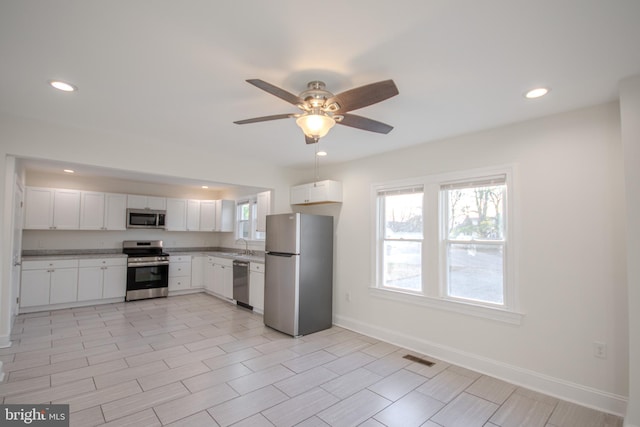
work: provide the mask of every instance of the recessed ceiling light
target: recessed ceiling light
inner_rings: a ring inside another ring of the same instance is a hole
[[[77,87],[69,83],[62,81],[56,80],[52,80],[48,82],[51,86],[59,90],[66,92],[73,92],[78,90]]]
[[[321,151],[323,150],[319,151],[315,154],[318,156],[327,156],[327,152],[325,151]]]
[[[539,88],[535,88],[528,91],[524,94],[525,98],[532,99],[538,98],[548,94],[549,90],[548,88],[541,87]]]
[[[208,189],[209,187],[205,185],[201,186],[202,189]]]
[[[72,174],[76,172],[75,171],[70,169],[64,169],[63,171],[66,173]]]

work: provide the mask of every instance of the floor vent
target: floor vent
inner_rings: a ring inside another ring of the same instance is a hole
[[[435,365],[435,363],[425,359],[411,355],[406,355],[402,357],[413,362],[419,363],[430,367],[434,365]]]

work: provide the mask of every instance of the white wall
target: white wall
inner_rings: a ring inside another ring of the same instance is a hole
[[[309,208],[304,210],[336,215],[337,231],[334,309],[336,321],[342,325],[405,345],[432,356],[443,358],[568,399],[621,414],[628,394],[627,299],[625,272],[623,164],[621,148],[618,103],[605,105],[432,143],[365,159],[334,168],[325,168],[323,175],[344,182],[344,202],[341,206]],[[368,289],[372,284],[372,218],[371,184],[437,173],[493,166],[513,163],[517,171],[513,194],[518,212],[511,219],[516,226],[517,281],[521,311],[525,313],[523,324],[518,326],[375,297]],[[593,341],[606,342],[608,349],[607,360],[594,358]],[[351,303],[345,298],[347,292],[351,293]]]
[[[622,142],[624,154],[626,195],[627,245],[628,301],[629,313],[629,336],[630,356],[629,377],[630,383],[629,402],[625,419],[625,427],[640,427],[640,367],[637,362],[640,358],[640,262],[640,224],[638,217],[640,206],[640,75],[621,81],[620,91]]]

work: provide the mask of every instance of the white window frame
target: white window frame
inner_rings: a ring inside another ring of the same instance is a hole
[[[384,249],[386,241],[402,241],[419,243],[421,247],[421,254],[424,254],[424,243],[425,239],[424,224],[422,238],[418,239],[411,238],[407,239],[400,238],[392,239],[386,237],[384,223],[378,214],[376,222],[378,227],[376,235],[376,260],[383,260],[385,256]],[[390,193],[384,195],[391,195],[391,193],[405,194],[415,193],[419,192],[423,194],[422,206],[423,212],[423,222],[424,220],[424,189],[422,185],[414,185],[406,187],[405,186],[385,188],[380,188],[376,190],[376,212],[380,213],[384,208],[383,204],[380,198],[381,193]],[[387,286],[384,285],[384,262],[379,262],[376,269],[376,282],[381,288],[394,290],[403,292],[418,293],[422,293],[422,289],[414,290],[404,288]]]
[[[456,301],[468,302],[498,308],[508,308],[508,303],[507,266],[508,226],[510,213],[508,209],[509,195],[509,187],[505,174],[500,175],[477,177],[441,183],[440,188],[439,207],[440,231],[439,229],[440,243],[439,254],[441,262],[440,269],[440,297]],[[444,192],[456,188],[475,188],[492,185],[499,184],[505,186],[503,230],[504,234],[502,240],[478,240],[474,239],[468,240],[452,239],[448,238],[449,201]],[[449,282],[448,244],[472,244],[501,247],[503,248],[502,271],[503,282],[502,291],[503,304],[486,301],[480,301],[467,297],[450,295]]]
[[[517,292],[516,259],[514,224],[517,217],[514,181],[516,170],[515,165],[507,165],[426,176],[377,184],[372,185],[372,238],[375,243],[372,249],[372,274],[373,282],[369,290],[373,296],[401,302],[460,313],[518,325],[522,322],[523,315],[519,310]],[[444,217],[442,213],[441,186],[448,183],[481,180],[497,176],[504,176],[507,194],[505,208],[504,253],[504,304],[494,304],[459,298],[448,297],[446,287],[446,258],[443,252],[442,234]],[[382,286],[379,252],[380,220],[378,212],[378,193],[385,190],[424,185],[423,218],[424,241],[422,255],[422,289],[418,292],[411,292]]]
[[[264,242],[265,239],[264,234],[266,233],[256,231],[257,217],[257,196],[251,196],[249,197],[245,197],[236,201],[236,224],[235,231],[236,239],[244,239],[250,242]],[[248,238],[240,235],[241,228],[240,223],[246,221],[241,219],[241,206],[248,203],[250,207],[249,212],[249,234]]]

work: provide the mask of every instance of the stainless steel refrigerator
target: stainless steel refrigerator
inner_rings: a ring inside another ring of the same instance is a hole
[[[266,221],[264,312],[263,318],[265,325],[294,337],[308,334],[329,328],[332,324],[333,266],[333,217],[296,213],[268,215]]]

